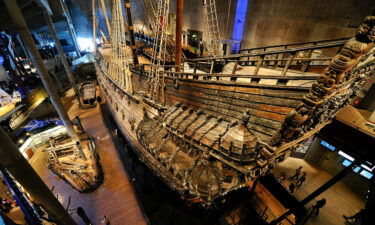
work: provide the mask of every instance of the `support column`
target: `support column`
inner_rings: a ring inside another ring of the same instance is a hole
[[[31,59],[35,65],[37,69],[45,88],[50,96],[50,98],[66,128],[69,135],[75,141],[79,141],[79,138],[75,130],[60,99],[58,94],[57,89],[53,84],[46,68],[38,50],[36,47],[34,42],[27,27],[24,19],[20,9],[16,1],[10,0],[4,0],[6,7],[11,18],[13,23],[18,30],[24,41],[26,46],[31,54]]]
[[[101,2],[102,7],[106,23],[109,36],[111,36],[111,29],[108,17],[106,8],[104,0],[100,0]],[[111,37],[110,38],[111,40]]]
[[[70,82],[72,86],[76,97],[77,97],[78,101],[79,102],[80,102],[78,88],[70,66],[67,60],[64,52],[60,42],[53,24],[53,22],[48,12],[45,8],[43,8],[43,12],[45,20],[49,28],[56,46],[58,52],[66,72]]]
[[[78,45],[76,35],[73,26],[70,14],[67,6],[64,0],[60,0],[60,2],[66,17],[66,21],[68,25],[68,30],[71,37],[76,50],[77,56],[80,57],[81,57],[80,50]]]
[[[30,56],[28,52],[25,48],[21,39],[19,35],[16,35],[16,37],[20,45],[25,56],[26,58],[27,56],[30,60]]]
[[[127,20],[128,30],[130,38],[131,48],[132,52],[133,60],[134,65],[137,66],[139,65],[138,57],[136,47],[136,45],[134,33],[134,28],[131,13],[131,5],[130,0],[125,0],[126,16]]]
[[[177,72],[181,72],[181,67],[182,49],[182,34],[183,16],[183,0],[177,0],[176,13],[176,53],[175,63],[177,66]]]
[[[96,13],[95,4],[96,0],[92,0],[92,13],[93,29],[93,54],[95,55],[97,47],[96,38]]]
[[[22,155],[4,130],[0,127],[0,162],[5,168],[22,186],[31,196],[36,202],[44,206],[47,212],[56,223],[56,224],[67,225],[76,225],[76,224],[69,214],[42,180]],[[8,10],[17,3],[12,0],[4,0]],[[22,14],[15,14],[18,16]]]

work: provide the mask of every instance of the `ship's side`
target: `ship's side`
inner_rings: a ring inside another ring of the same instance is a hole
[[[355,95],[364,81],[373,73],[374,63],[372,50],[374,38],[369,32],[361,32],[347,42],[321,74],[247,75],[229,74],[186,72],[178,73],[170,68],[166,68],[155,83],[150,77],[150,65],[145,65],[114,73],[109,50],[99,49],[96,56],[96,68],[101,91],[114,118],[121,130],[138,154],[140,158],[153,172],[159,176],[173,189],[188,198],[198,198],[209,204],[214,199],[231,191],[248,185],[250,180],[256,179],[277,163],[288,157],[293,149],[310,137],[331,121],[337,111],[348,103],[349,99]],[[365,25],[374,27],[374,16],[365,19]]]

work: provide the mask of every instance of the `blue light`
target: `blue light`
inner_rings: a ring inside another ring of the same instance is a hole
[[[321,146],[322,145],[327,148],[331,150],[332,151],[333,151],[337,148],[323,140],[321,142]]]
[[[4,61],[4,59],[1,55],[0,57],[0,65],[3,65]]]
[[[366,178],[369,179],[371,179],[373,176],[373,174],[366,170],[362,170],[360,173],[360,175],[361,175]]]
[[[244,29],[246,18],[247,8],[248,4],[248,0],[237,0],[236,15],[235,14],[234,26],[232,35],[232,39],[238,41],[242,41]],[[238,52],[240,48],[240,43],[236,43],[232,45],[232,52],[237,53],[239,53]]]
[[[342,162],[342,165],[346,167],[347,167],[351,165],[352,161],[350,161],[346,159]]]

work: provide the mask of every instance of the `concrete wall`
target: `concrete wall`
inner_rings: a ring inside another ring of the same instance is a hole
[[[374,7],[373,0],[248,0],[248,6],[242,45],[243,48],[298,42],[336,38],[351,36],[363,20],[365,16],[369,15]],[[216,0],[219,24],[221,36],[226,39],[231,38],[236,8],[237,0]],[[184,13],[183,30],[191,29],[204,32],[202,2],[202,0],[184,0]],[[82,28],[84,35],[91,30],[91,1],[81,0],[74,0],[75,8],[73,6],[72,10],[89,17],[87,27],[84,20],[75,21],[76,28]],[[134,24],[143,24],[145,17],[142,0],[131,0],[132,6],[132,11]],[[171,0],[171,13],[175,14],[175,4],[176,0]],[[109,14],[110,16],[110,1],[106,0]],[[100,24],[105,27],[103,17]],[[96,9],[101,10],[100,4]],[[80,31],[76,32],[80,35]]]
[[[256,47],[268,45],[319,40],[352,36],[357,27],[363,20],[365,16],[370,14],[374,5],[373,0],[339,0],[266,0],[250,0],[248,10],[244,36],[243,47]]]

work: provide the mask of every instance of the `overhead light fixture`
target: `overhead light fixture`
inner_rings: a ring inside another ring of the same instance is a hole
[[[338,154],[351,161],[354,161],[356,159],[351,156],[341,151],[339,151]]]
[[[364,164],[361,164],[361,167],[367,169],[367,170],[372,171],[374,168],[375,167],[371,168]]]

